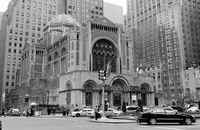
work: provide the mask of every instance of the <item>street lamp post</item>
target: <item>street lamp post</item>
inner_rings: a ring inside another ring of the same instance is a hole
[[[102,117],[105,117],[104,112],[105,108],[105,104],[104,100],[105,96],[105,87],[106,75],[106,71],[104,70],[100,70],[99,73],[99,80],[103,81],[102,82]]]

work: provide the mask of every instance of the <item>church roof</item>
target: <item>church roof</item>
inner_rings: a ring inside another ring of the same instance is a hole
[[[56,16],[50,21],[49,21],[47,25],[53,26],[54,25],[68,25],[75,26],[79,26],[81,25],[77,22],[78,21],[71,16],[72,15],[61,14]]]
[[[103,16],[101,17],[97,17],[92,20],[92,22],[99,23],[97,24],[102,24],[110,26],[116,26],[112,21],[107,18]]]

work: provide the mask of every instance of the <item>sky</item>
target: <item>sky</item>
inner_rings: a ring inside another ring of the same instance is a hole
[[[125,15],[126,9],[126,0],[103,0],[106,2],[114,4],[119,5],[123,7],[123,11]],[[0,12],[4,12],[7,8],[8,4],[10,1],[11,0],[0,0]]]

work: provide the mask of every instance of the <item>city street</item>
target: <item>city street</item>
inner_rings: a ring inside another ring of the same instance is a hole
[[[188,126],[184,125],[180,125],[170,124],[172,125],[166,124],[152,126],[146,125],[139,125],[135,123],[119,124],[98,123],[90,122],[88,118],[74,118],[70,117],[64,118],[35,118],[17,117],[8,117],[4,118],[0,118],[2,122],[3,129],[1,130],[199,130],[200,128],[200,120],[198,120],[195,124]]]

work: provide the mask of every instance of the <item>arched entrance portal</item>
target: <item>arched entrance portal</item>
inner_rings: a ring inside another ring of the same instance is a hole
[[[112,83],[112,91],[113,99],[112,103],[113,101],[113,106],[117,107],[121,106],[123,102],[128,103],[128,97],[127,97],[129,94],[128,95],[129,91],[128,87],[125,81],[121,79],[118,79],[116,80]]]
[[[103,69],[105,70],[106,65],[109,63],[111,63],[111,72],[116,72],[117,68],[117,50],[113,43],[110,41],[106,39],[101,39],[97,41],[94,45],[93,50],[92,48],[93,64],[93,69],[91,70],[96,71],[98,71]]]
[[[93,95],[94,89],[96,85],[96,82],[89,80],[87,81],[86,81],[84,85],[83,84],[85,95],[85,105],[88,106],[92,106],[93,104]]]
[[[147,97],[150,92],[150,88],[149,84],[145,83],[144,82],[141,86],[140,90],[141,94],[141,104],[142,106],[146,106],[147,104],[147,98],[149,97]]]

